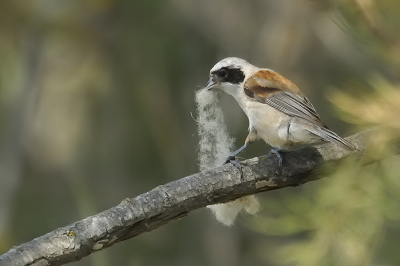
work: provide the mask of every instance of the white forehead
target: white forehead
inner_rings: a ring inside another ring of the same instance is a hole
[[[249,63],[245,60],[240,58],[234,57],[228,57],[218,62],[210,71],[210,73],[214,71],[218,70],[224,67],[229,67],[240,68],[244,73],[247,76],[254,74],[259,69],[253,65]]]

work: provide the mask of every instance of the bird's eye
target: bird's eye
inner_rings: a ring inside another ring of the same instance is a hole
[[[220,69],[217,73],[217,75],[221,78],[226,78],[228,76],[228,72],[227,70],[223,68],[224,69]]]

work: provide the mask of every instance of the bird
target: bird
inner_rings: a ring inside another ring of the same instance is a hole
[[[310,144],[322,141],[329,141],[347,150],[356,150],[355,146],[350,142],[329,129],[323,122],[312,104],[308,99],[293,82],[274,71],[266,68],[259,68],[240,58],[234,57],[228,57],[215,64],[210,71],[210,78],[205,87],[206,90],[221,90],[233,97],[247,116],[249,121],[248,135],[243,146],[229,155],[225,163],[231,163],[242,172],[240,163],[236,160],[236,156],[256,140],[262,139],[272,147],[271,151],[278,157],[278,169],[281,173],[283,161],[282,152],[290,150],[293,145],[302,144]]]

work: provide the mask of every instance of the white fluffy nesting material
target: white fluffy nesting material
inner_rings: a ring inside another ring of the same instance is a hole
[[[218,101],[217,93],[204,89],[202,89],[196,92],[196,99],[198,116],[197,120],[199,140],[199,151],[198,155],[200,172],[206,170],[222,165],[233,149],[234,145],[234,139],[229,136],[224,120],[223,114],[221,109],[218,105],[219,99]],[[237,199],[237,200],[222,204],[206,206],[211,209],[218,221],[228,226],[233,224],[238,214],[243,210],[253,215],[257,213],[259,209],[259,203],[255,196],[251,195]]]

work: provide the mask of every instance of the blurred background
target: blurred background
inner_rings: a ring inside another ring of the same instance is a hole
[[[0,253],[55,229],[114,206],[126,197],[134,197],[157,186],[198,172],[194,92],[207,81],[210,68],[219,60],[228,56],[241,57],[258,66],[273,69],[296,83],[313,103],[324,121],[330,128],[344,136],[381,124],[389,125],[387,134],[374,137],[375,151],[364,156],[361,161],[389,155],[389,159],[362,168],[359,162],[349,160],[338,166],[325,169],[326,179],[294,188],[288,188],[259,195],[263,209],[257,217],[242,215],[233,227],[227,228],[216,222],[208,210],[203,209],[192,212],[187,217],[94,254],[68,265],[84,266],[135,265],[305,265],[400,265],[398,250],[400,243],[400,159],[392,155],[392,139],[399,134],[400,98],[400,0],[354,0],[251,0],[247,1],[177,0],[163,1],[157,0],[1,0],[0,5]],[[248,120],[233,100],[223,94],[222,103],[229,130],[237,140],[236,147],[241,146],[247,135]],[[242,154],[247,158],[268,153],[269,147],[261,141]]]

